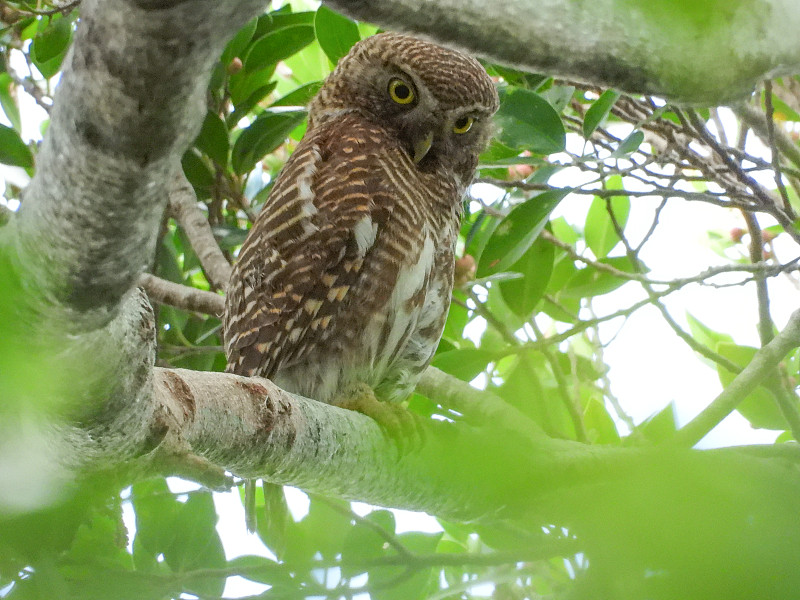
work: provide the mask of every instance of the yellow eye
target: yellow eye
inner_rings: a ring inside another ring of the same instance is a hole
[[[415,95],[413,90],[404,80],[397,78],[395,78],[390,81],[388,88],[389,95],[394,102],[403,105],[407,105],[411,103],[415,100]]]
[[[456,120],[454,124],[453,132],[457,134],[464,134],[470,130],[474,122],[474,118],[472,117],[465,116]]]

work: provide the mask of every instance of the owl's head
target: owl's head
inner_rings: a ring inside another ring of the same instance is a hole
[[[339,63],[310,105],[310,128],[345,112],[358,112],[391,132],[407,151],[420,170],[437,170],[442,167],[452,171],[466,184],[473,174],[478,158],[492,132],[491,117],[498,107],[498,94],[490,78],[478,61],[459,52],[408,36],[394,33],[384,33],[361,40]]]

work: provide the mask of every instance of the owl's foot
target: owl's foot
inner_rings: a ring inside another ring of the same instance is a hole
[[[390,402],[383,402],[377,399],[373,390],[367,385],[363,383],[356,383],[346,387],[339,392],[332,402],[336,406],[361,413],[373,419],[379,425],[386,435],[397,442],[403,451],[413,451],[424,444],[424,430],[421,418],[405,409],[402,405]]]

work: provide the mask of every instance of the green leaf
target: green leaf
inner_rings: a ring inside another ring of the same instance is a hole
[[[609,88],[589,107],[584,117],[583,130],[584,137],[588,139],[609,113],[611,109],[621,94]]]
[[[360,36],[357,24],[346,17],[328,8],[322,4],[316,14],[314,24],[317,40],[325,53],[334,65],[344,56],[348,53],[351,47],[360,40]]]
[[[298,590],[299,584],[293,578],[288,568],[264,556],[250,555],[244,555],[232,559],[227,563],[227,568],[236,570],[240,576],[253,581],[267,584],[282,591],[293,590]]]
[[[14,129],[0,124],[0,163],[27,168],[33,167],[33,156],[30,150]]]
[[[55,14],[48,25],[42,29],[41,23],[31,45],[30,58],[45,78],[51,78],[57,73],[71,41],[73,26],[71,19]]]
[[[375,568],[370,570],[370,583],[374,582],[374,586],[371,590],[370,596],[376,600],[422,600],[429,597],[431,592],[437,588],[435,575],[438,571],[431,568],[420,569],[406,577],[402,577],[406,567],[400,566]],[[398,536],[399,541],[414,554],[423,555],[429,555],[434,553],[443,533],[408,532]]]
[[[257,119],[239,136],[234,145],[232,153],[232,165],[234,170],[238,175],[250,171],[262,157],[278,148],[285,140],[291,131],[301,124],[305,118],[305,111],[291,110],[293,111],[267,111]]]
[[[21,132],[21,120],[18,106],[15,99],[12,95],[12,81],[9,73],[0,73],[0,106],[13,127],[17,132]]]
[[[253,108],[267,96],[274,91],[277,85],[277,81],[271,81],[266,84],[256,89],[244,100],[240,99],[239,103],[235,105],[235,109],[226,119],[226,123],[231,127],[236,125],[240,119],[244,117],[253,110]]]
[[[322,85],[323,81],[315,81],[301,86],[275,101],[271,106],[305,106],[316,94]]]
[[[524,277],[519,279],[500,281],[499,286],[504,300],[511,310],[520,317],[526,318],[530,316],[546,290],[553,268],[555,256],[555,248],[552,244],[541,239],[537,239],[523,256],[515,264],[510,267],[511,271],[522,273]]]
[[[138,569],[146,556],[153,561],[170,546],[175,535],[172,526],[180,508],[179,504],[167,486],[165,479],[158,478],[137,483],[132,488],[132,502],[136,517],[136,536],[134,540],[134,558]]]
[[[363,524],[356,524],[348,533],[344,541],[342,552],[342,574],[348,577],[368,571],[364,565],[370,560],[385,554],[384,547],[386,542],[384,537],[367,525]],[[394,516],[389,510],[375,510],[366,515],[367,520],[380,526],[387,534],[395,535],[395,521]]]
[[[236,73],[230,76],[228,86],[230,93],[231,100],[236,108],[236,117],[229,116],[227,120],[230,128],[256,104],[254,103],[247,104],[256,93],[266,87],[278,83],[272,81],[274,73],[275,65],[269,65],[261,69],[250,71],[243,69]]]
[[[691,314],[687,312],[686,317],[692,337],[703,346],[713,350],[721,343],[733,343],[733,338],[727,334],[717,332],[706,326]],[[700,355],[698,356],[701,360],[713,368],[716,368],[717,363]]]
[[[591,441],[595,443],[604,444],[617,444],[620,440],[619,434],[613,420],[606,409],[602,401],[595,397],[591,397],[588,401],[584,414],[584,424]]]
[[[304,519],[287,532],[287,549],[285,560],[287,564],[293,564],[295,555],[302,559],[302,552],[310,552],[306,559],[311,559],[317,552],[324,558],[332,559],[342,553],[344,541],[352,527],[351,518],[347,511],[337,510],[330,506],[331,502],[343,509],[349,509],[349,504],[343,501],[331,499],[323,501],[310,496],[309,512]],[[299,532],[305,539],[304,546],[295,548],[295,542],[292,538]],[[301,553],[296,555],[297,550]]]
[[[197,155],[196,150],[189,149],[183,156],[181,161],[182,167],[187,178],[195,189],[199,196],[207,196],[215,180],[213,174],[201,158]]]
[[[674,402],[670,402],[667,406],[656,414],[649,417],[637,427],[637,432],[643,434],[643,436],[652,442],[658,443],[667,441],[673,438],[677,429],[677,422]]]
[[[278,62],[296,53],[315,40],[314,28],[309,25],[302,24],[285,27],[269,33],[253,44],[244,61],[245,70],[252,72]]]
[[[604,259],[620,240],[609,212],[610,208],[620,229],[624,230],[630,210],[630,201],[627,196],[615,196],[607,199],[598,197],[594,198],[587,214],[584,230],[586,243],[597,259]]]
[[[773,394],[764,387],[759,387],[749,394],[737,407],[737,411],[749,421],[753,427],[777,430],[783,430],[787,428],[787,423],[777,405]],[[743,346],[728,342],[720,342],[716,347],[716,352],[743,368],[749,364],[758,349],[753,347]],[[719,364],[717,370],[720,381],[723,387],[727,387],[732,383],[736,376]]]
[[[507,145],[541,154],[549,154],[561,151],[565,148],[566,136],[564,128],[559,115],[548,102],[532,91],[519,88],[509,88],[503,93],[500,107],[495,118],[501,129],[500,140]]]
[[[443,371],[465,381],[469,381],[473,379],[480,373],[485,370],[487,366],[494,358],[494,353],[489,351],[477,348],[461,348],[444,352],[436,355],[433,360],[432,364]]]
[[[226,167],[228,162],[229,141],[228,130],[223,120],[216,113],[208,112],[205,118],[200,132],[195,142],[196,146],[213,160],[221,167]]]
[[[579,298],[599,296],[615,290],[629,281],[629,280],[604,271],[599,270],[590,266],[578,271],[570,280],[560,294],[566,298]],[[627,256],[602,259],[598,262],[605,264],[627,273],[635,273],[635,268]]]
[[[221,63],[227,66],[235,57],[239,57],[246,49],[252,40],[257,28],[258,19],[254,18],[243,27],[237,33],[228,43],[221,57]]]
[[[635,130],[630,134],[620,143],[618,147],[611,155],[612,158],[620,158],[636,151],[644,140],[644,133],[638,130]]]
[[[249,231],[248,230],[229,225],[221,224],[212,226],[212,231],[220,247],[225,250],[230,250],[243,244]]]
[[[549,226],[556,238],[568,244],[573,245],[580,239],[580,235],[575,230],[566,220],[563,216],[550,220]]]
[[[310,45],[299,52],[291,56],[284,61],[286,65],[291,69],[292,75],[291,81],[296,85],[301,85],[307,82],[320,81],[324,80],[331,71],[331,66],[329,60],[316,39]]]
[[[523,256],[534,242],[545,225],[551,212],[564,197],[569,193],[570,189],[557,189],[544,192],[513,208],[509,214],[503,219],[494,231],[481,255],[476,275],[482,277],[506,270]]]
[[[280,8],[259,18],[257,31],[254,37],[259,38],[271,30],[275,30],[296,25],[309,25],[313,26],[314,19],[316,15],[315,11],[311,11],[291,12],[291,6],[287,4]]]

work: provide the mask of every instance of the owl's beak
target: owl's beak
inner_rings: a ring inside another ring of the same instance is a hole
[[[413,163],[417,164],[424,158],[432,146],[434,135],[432,131],[423,138],[417,141],[414,145]]]

